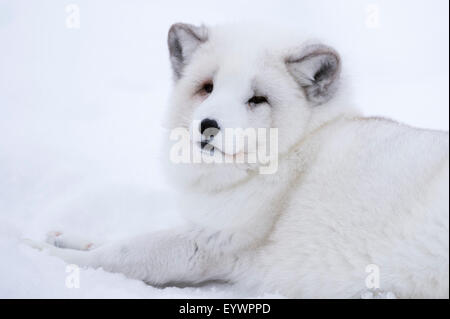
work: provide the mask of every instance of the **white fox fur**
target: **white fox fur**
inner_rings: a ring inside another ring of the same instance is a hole
[[[275,174],[258,174],[257,165],[216,164],[167,164],[169,178],[185,197],[180,203],[187,221],[185,228],[149,234],[123,242],[106,244],[86,251],[72,249],[89,248],[90,244],[76,245],[59,233],[52,234],[47,241],[60,247],[46,246],[52,253],[71,263],[123,273],[154,285],[195,284],[210,280],[227,281],[258,293],[275,292],[294,298],[346,298],[357,297],[368,288],[366,267],[372,264],[379,268],[380,288],[402,298],[449,298],[449,133],[413,128],[388,119],[363,117],[352,106],[341,75],[341,60],[336,51],[317,42],[297,40],[292,34],[272,34],[270,30],[254,32],[242,27],[198,27],[176,23],[169,32],[169,44],[175,84],[169,107],[167,126],[169,130],[180,127],[194,130],[193,121],[212,117],[222,127],[278,128],[278,168]],[[249,100],[255,95],[265,96],[267,101],[255,105]],[[206,81],[214,86],[211,92],[201,92]],[[167,141],[167,157],[173,144]],[[217,145],[215,152],[224,151]]]

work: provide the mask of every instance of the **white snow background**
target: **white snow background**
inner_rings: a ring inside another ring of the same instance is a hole
[[[449,61],[448,0],[371,0],[301,0],[156,1],[58,0],[0,0],[0,298],[173,298],[257,297],[248,292],[237,291],[230,286],[215,285],[198,288],[174,288],[158,289],[120,275],[92,269],[80,270],[80,288],[66,288],[66,265],[62,261],[19,244],[21,236],[41,240],[47,231],[56,229],[104,240],[110,240],[167,227],[178,222],[174,197],[159,168],[160,146],[162,142],[161,122],[171,84],[171,75],[166,44],[167,30],[173,22],[216,23],[253,20],[296,27],[318,38],[327,38],[342,53],[344,64],[353,86],[355,103],[367,114],[387,116],[420,127],[448,130],[449,122]],[[80,29],[66,27],[66,4],[75,3],[80,10]],[[283,297],[277,294],[264,297]]]

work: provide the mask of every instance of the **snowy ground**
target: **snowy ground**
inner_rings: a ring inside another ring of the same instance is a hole
[[[168,227],[179,222],[173,195],[159,169],[161,121],[169,91],[170,75],[165,41],[168,28],[172,22],[213,23],[254,19],[295,26],[316,37],[330,39],[342,54],[349,78],[353,84],[355,101],[367,114],[388,116],[416,126],[448,130],[448,1],[389,1],[337,0],[305,1],[174,1],[49,1],[0,0],[0,298],[88,298],[92,297],[159,298],[177,297],[181,298],[254,297],[250,292],[238,291],[228,286],[211,286],[200,288],[175,288],[157,289],[119,275],[90,269],[80,271],[80,289],[66,288],[66,266],[62,261],[18,244],[20,237],[41,239],[48,230],[58,229],[105,240],[121,238],[131,234]],[[77,4],[80,10],[80,29],[66,28],[66,6],[69,2]]]

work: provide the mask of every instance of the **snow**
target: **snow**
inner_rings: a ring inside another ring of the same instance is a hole
[[[143,232],[169,227],[180,222],[171,188],[160,171],[159,161],[162,138],[161,122],[170,88],[170,72],[166,46],[166,34],[171,23],[179,21],[212,24],[252,19],[295,27],[315,37],[330,39],[342,54],[354,91],[354,99],[366,114],[387,116],[416,126],[448,130],[448,54],[448,1],[365,1],[361,0],[279,1],[150,1],[72,1],[80,8],[80,29],[66,28],[66,1],[49,1],[0,0],[0,298],[207,298],[256,297],[251,292],[239,291],[228,285],[209,285],[197,288],[155,288],[117,274],[91,269],[80,270],[80,288],[67,288],[66,263],[18,243],[23,236],[41,241],[48,230],[61,230],[103,240],[112,240]],[[379,14],[378,23],[370,19],[374,6]],[[277,294],[258,297],[283,297]]]

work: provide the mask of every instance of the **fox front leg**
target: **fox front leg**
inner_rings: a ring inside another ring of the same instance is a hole
[[[69,263],[83,267],[102,268],[107,271],[117,273],[122,273],[128,277],[141,280],[153,285],[164,285],[170,283],[198,283],[204,281],[218,279],[219,275],[223,273],[226,266],[227,257],[211,248],[211,242],[205,240],[194,231],[174,230],[172,231],[162,231],[139,236],[128,240],[108,243],[91,250],[85,250],[65,249],[48,244],[32,242],[27,243],[32,247],[48,251],[50,255],[58,257]]]

